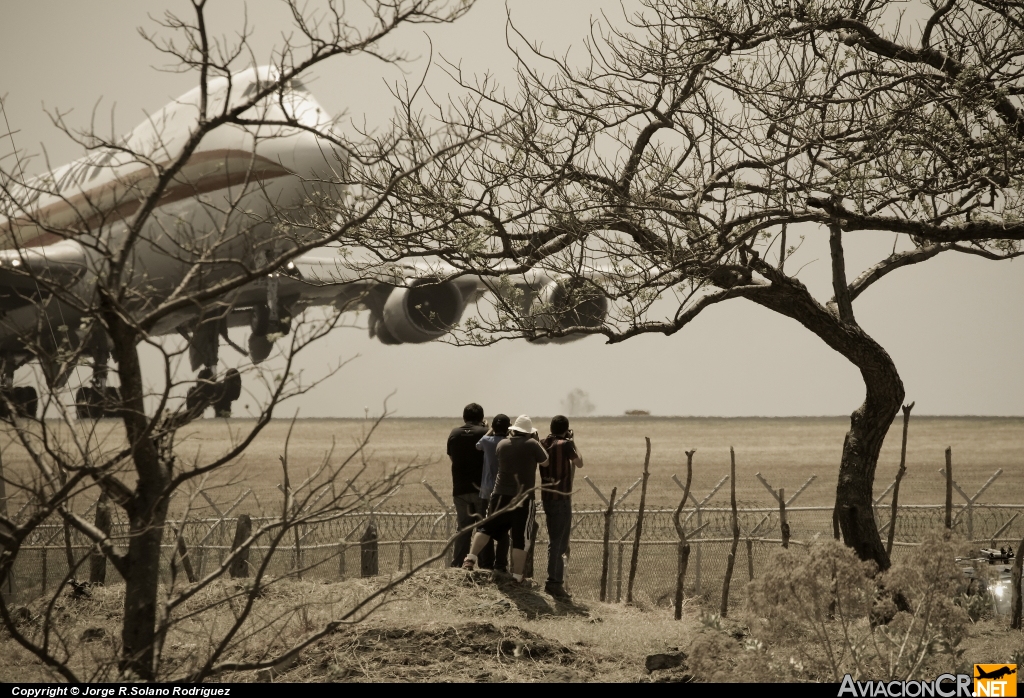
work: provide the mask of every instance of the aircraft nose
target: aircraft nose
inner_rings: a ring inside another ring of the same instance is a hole
[[[345,169],[347,164],[347,155],[327,139],[320,138],[310,133],[304,133],[295,144],[293,154],[294,172],[303,180],[306,193],[311,197],[321,197],[338,198],[342,195]]]

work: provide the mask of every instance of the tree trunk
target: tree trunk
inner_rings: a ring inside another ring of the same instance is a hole
[[[147,680],[155,680],[154,660],[161,547],[169,503],[172,463],[161,454],[148,429],[149,425],[144,408],[145,388],[137,349],[138,333],[117,314],[112,312],[105,314],[119,367],[123,405],[122,417],[132,453],[132,460],[138,479],[133,497],[123,504],[129,520],[129,539],[126,564],[125,603],[122,633],[122,651],[121,670]]]
[[[167,499],[162,497],[141,508],[142,514],[130,516],[130,539],[128,547],[124,618],[122,632],[122,672],[131,672],[146,680],[154,680],[154,652],[156,637],[157,599],[160,567],[160,554],[167,509]]]
[[[876,524],[872,504],[872,491],[879,454],[885,437],[905,397],[904,387],[894,363],[888,353],[852,320],[841,320],[838,311],[830,311],[817,302],[801,282],[781,274],[769,265],[760,264],[755,268],[771,281],[771,285],[744,294],[751,300],[765,307],[794,319],[851,362],[860,370],[866,389],[865,401],[851,416],[851,424],[844,443],[840,466],[834,515],[838,521],[845,544],[853,548],[861,559],[874,561],[880,570],[889,569],[890,561]]]
[[[904,395],[903,385],[888,355],[879,347],[880,352],[888,361],[892,373],[886,377],[862,371],[867,389],[867,396],[860,408],[851,415],[851,424],[843,450],[837,487],[836,506],[839,523],[844,542],[855,550],[861,559],[875,561],[880,571],[888,570],[891,563],[877,527],[872,504],[872,491],[879,454],[886,435],[902,403]]]

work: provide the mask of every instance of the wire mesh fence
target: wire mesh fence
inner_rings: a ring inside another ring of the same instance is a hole
[[[407,570],[444,551],[432,566],[449,566],[452,552],[444,548],[456,529],[455,511],[428,507],[406,506],[389,511],[357,512],[297,528],[275,544],[264,535],[251,548],[248,563],[251,569],[266,564],[266,574],[276,577],[291,575],[310,579],[333,580],[372,575],[388,575]],[[83,535],[56,522],[38,527],[20,548],[6,592],[22,603],[53,590],[69,578],[87,579],[91,545]],[[688,532],[704,526],[692,539],[687,581],[687,594],[719,595],[732,539],[730,507],[692,506],[681,512]],[[671,509],[649,508],[645,511],[633,597],[650,604],[668,604],[674,595],[678,541]],[[225,516],[168,522],[163,549],[163,575],[182,574],[182,561],[176,538],[179,531],[196,579],[218,570],[230,554],[238,517]],[[574,512],[566,570],[566,583],[578,598],[597,598],[600,590],[604,547],[605,509],[581,508]],[[766,562],[781,549],[779,511],[769,507],[744,504],[738,507],[740,540],[734,574],[733,598],[742,595],[742,582],[754,578]],[[954,508],[953,529],[981,547],[1015,544],[1024,534],[1024,505],[973,504]],[[625,598],[638,509],[621,508],[611,514],[607,586],[609,601]],[[944,526],[944,505],[905,505],[898,508],[893,558],[923,539],[927,532]],[[786,512],[794,546],[833,533],[832,507],[791,507]],[[547,533],[543,511],[538,508],[538,532],[533,553],[534,578],[544,580],[548,561]],[[111,538],[123,549],[129,542],[126,522],[114,520]],[[876,518],[884,539],[891,511],[888,503],[876,506]],[[122,582],[111,565],[107,568],[107,585]],[[253,526],[275,520],[271,517],[252,517]]]

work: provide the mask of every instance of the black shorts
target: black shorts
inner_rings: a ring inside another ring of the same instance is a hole
[[[512,539],[512,547],[521,550],[528,550],[531,543],[532,526],[534,521],[535,507],[534,499],[531,495],[524,500],[515,508],[502,513],[492,520],[480,526],[478,530],[495,539],[510,534]],[[487,513],[489,517],[495,512],[506,507],[515,499],[517,495],[495,495],[490,499]]]

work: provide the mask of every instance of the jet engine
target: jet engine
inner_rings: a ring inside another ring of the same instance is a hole
[[[596,328],[602,325],[607,315],[609,307],[608,298],[591,285],[567,280],[548,282],[537,294],[531,308],[531,312],[538,330],[556,330],[575,326],[591,328]],[[563,344],[583,338],[585,334],[576,334],[558,337],[542,338],[533,341],[537,343],[550,343]]]
[[[459,322],[466,306],[464,296],[454,283],[438,283],[431,279],[415,279],[408,287],[396,287],[387,297],[374,333],[384,344],[423,343],[439,338]]]

